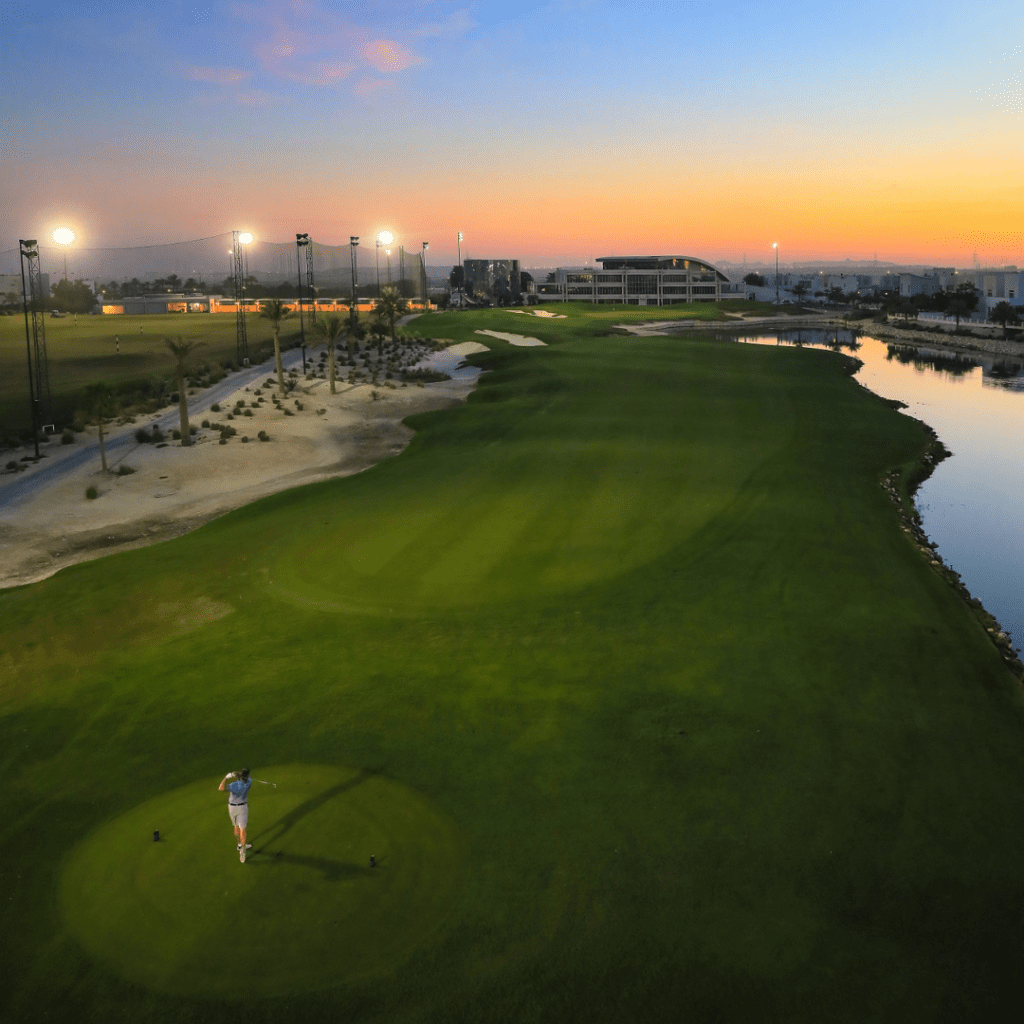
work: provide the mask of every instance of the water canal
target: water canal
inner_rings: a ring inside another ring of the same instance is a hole
[[[939,464],[915,497],[925,530],[946,563],[960,573],[964,583],[1011,635],[1015,646],[1024,646],[1024,385],[1024,359],[903,344],[862,336],[855,338],[847,331],[801,330],[768,336],[743,336],[740,341],[764,344],[797,344],[817,348],[835,348],[837,343],[864,363],[855,378],[878,395],[906,403],[905,413],[930,425],[953,455]]]

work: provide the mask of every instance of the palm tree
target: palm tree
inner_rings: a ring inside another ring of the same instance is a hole
[[[262,302],[260,316],[270,321],[273,333],[276,368],[281,395],[285,394],[285,387],[279,337],[281,323],[283,319],[289,318],[292,314],[282,299],[273,299]]]
[[[1001,323],[1003,339],[1007,338],[1007,323],[1014,324],[1019,323],[1019,318],[1014,309],[1009,302],[1004,300],[996,304],[989,314],[989,319],[993,322]]]
[[[373,314],[379,319],[388,323],[391,342],[395,342],[395,321],[409,312],[409,306],[407,300],[401,296],[398,289],[390,285],[381,290],[381,294],[374,304]]]
[[[322,317],[313,322],[312,327],[313,332],[325,340],[327,345],[329,369],[330,393],[336,394],[335,350],[338,339],[342,336],[344,328],[341,320],[336,314],[326,317]]]
[[[189,355],[196,349],[203,346],[203,342],[195,339],[187,341],[178,336],[177,342],[167,337],[163,339],[165,345],[175,358],[179,405],[181,442],[182,446],[190,446],[191,440],[185,382],[186,365]]]
[[[85,390],[88,416],[96,422],[98,429],[98,437],[100,449],[102,471],[107,474],[109,471],[106,459],[103,427],[104,421],[114,416],[118,408],[115,396],[111,387],[103,381],[99,381],[88,386]]]

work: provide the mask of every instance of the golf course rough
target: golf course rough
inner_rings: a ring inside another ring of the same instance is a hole
[[[462,870],[457,826],[426,798],[397,782],[356,770],[314,764],[261,769],[278,787],[256,785],[250,797],[249,857],[240,864],[224,799],[213,779],[194,783],[141,804],[95,831],[70,854],[61,878],[60,906],[68,928],[91,956],[130,982],[167,994],[230,998],[289,995],[392,969],[443,925]]]

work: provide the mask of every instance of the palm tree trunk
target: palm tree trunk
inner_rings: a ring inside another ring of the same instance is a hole
[[[275,323],[273,326],[274,344],[276,367],[280,391],[283,397],[285,393],[285,388],[283,374],[283,365],[281,355],[279,337],[279,325]]]
[[[188,415],[187,396],[185,390],[185,383],[183,371],[183,367],[179,366],[177,375],[179,402],[180,425],[181,441],[182,446],[190,446],[191,442]]]
[[[336,394],[335,348],[336,340],[329,336],[327,344],[328,350],[329,373],[330,387],[330,394]]]
[[[109,472],[105,452],[105,446],[103,430],[103,422],[102,417],[97,417],[98,433],[102,470],[105,474]]]

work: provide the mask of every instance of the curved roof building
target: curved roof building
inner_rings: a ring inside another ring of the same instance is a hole
[[[554,281],[536,285],[536,294],[540,301],[588,301],[594,303],[649,305],[667,305],[691,302],[715,302],[726,296],[735,296],[739,292],[727,276],[707,261],[686,255],[653,255],[649,256],[609,256],[597,258],[603,269],[583,268],[558,268]]]

